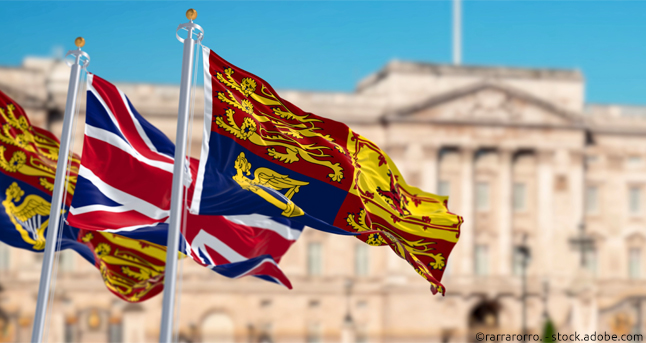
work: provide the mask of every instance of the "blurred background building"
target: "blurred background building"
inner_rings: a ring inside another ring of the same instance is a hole
[[[542,332],[548,317],[559,332],[644,333],[646,314],[645,250],[646,246],[646,108],[585,103],[585,79],[580,71],[444,65],[393,60],[360,82],[353,93],[282,91],[281,95],[305,110],[343,122],[387,151],[410,183],[428,191],[450,196],[449,208],[465,218],[459,243],[450,258],[444,280],[446,296],[432,296],[425,281],[386,247],[370,247],[357,240],[307,230],[279,264],[295,286],[291,291],[251,277],[231,281],[189,261],[183,262],[178,324],[181,342],[473,342],[476,332],[513,334]],[[128,304],[113,296],[105,287],[98,271],[72,252],[62,252],[49,328],[50,342],[156,342],[161,313],[161,295],[140,304]],[[27,58],[19,68],[0,68],[0,88],[25,108],[33,124],[60,133],[70,70],[60,60]],[[31,333],[42,255],[0,245],[0,341],[28,341]],[[141,114],[174,140],[179,90],[177,86],[146,84],[118,84]],[[201,141],[203,96],[198,86],[192,138],[192,155],[197,157]],[[81,152],[84,116],[84,102],[76,128],[75,151]]]

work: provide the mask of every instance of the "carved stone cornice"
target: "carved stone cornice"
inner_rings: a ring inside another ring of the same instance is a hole
[[[511,86],[489,81],[484,81],[438,95],[432,96],[426,100],[413,105],[384,114],[383,119],[386,122],[414,122],[418,121],[431,122],[444,122],[444,120],[422,119],[410,117],[414,114],[429,108],[435,107],[448,102],[474,94],[484,90],[494,90],[505,94],[507,99],[504,101],[503,106],[507,103],[511,106],[510,99],[517,99],[532,104],[566,120],[567,124],[561,125],[547,125],[557,127],[582,127],[583,121],[584,123],[582,114],[565,109],[529,93]],[[540,124],[498,121],[494,120],[485,120],[480,122],[475,118],[470,118],[467,122],[473,124],[508,125],[514,125],[532,127],[541,126]],[[464,121],[454,120],[449,122],[466,122]]]

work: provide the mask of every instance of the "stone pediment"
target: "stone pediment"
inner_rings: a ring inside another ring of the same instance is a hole
[[[579,114],[569,111],[524,91],[496,83],[484,82],[445,93],[432,97],[415,105],[396,111],[385,116],[385,120],[389,122],[435,122],[476,123],[500,125],[523,125],[552,127],[557,126],[580,126],[583,118]]]

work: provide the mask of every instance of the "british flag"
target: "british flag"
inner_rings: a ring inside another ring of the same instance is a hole
[[[80,168],[75,192],[67,220],[71,226],[82,229],[117,233],[126,236],[165,245],[167,237],[174,153],[174,144],[160,131],[144,119],[134,108],[124,93],[115,86],[93,74],[88,74],[85,134]],[[230,278],[251,275],[292,288],[290,282],[277,265],[281,258],[301,234],[304,225],[285,219],[259,215],[221,216],[195,215],[185,213],[185,225],[183,229],[180,250],[200,264]],[[198,161],[191,159],[187,165],[194,181]],[[189,197],[195,187],[187,177],[185,184]]]

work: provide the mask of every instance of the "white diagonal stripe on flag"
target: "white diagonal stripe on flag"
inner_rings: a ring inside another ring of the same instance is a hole
[[[157,149],[148,136],[138,120],[133,113],[126,96],[119,88],[118,91],[125,106],[135,126],[138,133],[151,151],[166,159],[172,159],[168,156],[158,152]]]
[[[241,255],[233,249],[223,242],[216,237],[210,234],[203,230],[199,230],[201,231],[196,235],[191,244],[191,248],[195,251],[201,250],[205,255],[209,255],[206,249],[207,246],[215,251],[231,263],[235,262],[239,262],[247,260],[247,258]]]
[[[79,215],[91,212],[101,211],[103,212],[120,213],[129,211],[133,210],[123,206],[111,206],[103,205],[97,204],[99,205],[90,205],[77,208],[70,208],[70,213],[74,215]]]
[[[125,207],[138,212],[150,218],[160,220],[169,216],[169,210],[162,209],[139,198],[133,196],[127,193],[117,189],[105,183],[91,171],[83,166],[81,166],[79,170],[79,175],[83,177],[89,181],[102,192],[105,196],[114,201],[121,204]]]
[[[91,137],[109,144],[127,153],[136,159],[141,162],[168,172],[173,173],[173,165],[174,164],[150,159],[142,155],[129,144],[117,135],[109,131],[86,124],[85,132],[86,136]]]
[[[142,228],[147,228],[155,226],[156,225],[147,224],[143,224],[145,225],[138,225],[127,227],[121,227],[118,229],[112,229],[102,230],[105,232],[110,232],[114,233],[125,232],[133,231]]]
[[[294,241],[297,240],[301,233],[300,231],[278,222],[271,219],[271,217],[259,214],[252,214],[248,215],[223,216],[228,220],[238,224],[260,228],[272,231],[278,234],[285,239]]]

